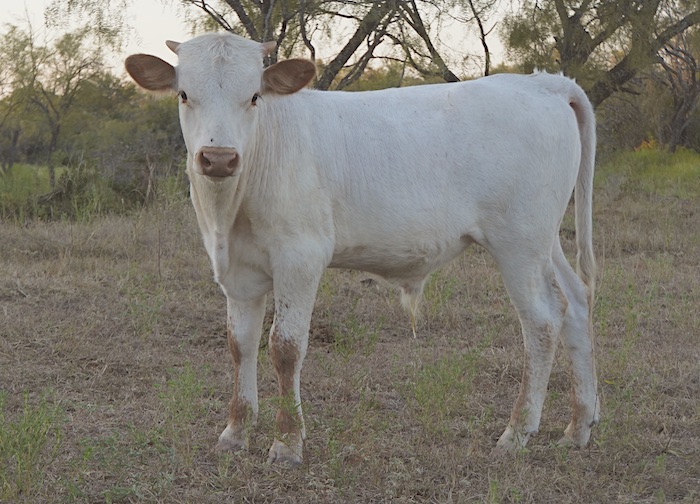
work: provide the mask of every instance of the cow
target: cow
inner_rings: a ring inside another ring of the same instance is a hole
[[[246,450],[258,414],[257,359],[268,292],[274,294],[274,320],[269,333],[269,352],[278,380],[279,394],[291,407],[280,406],[276,413],[276,435],[269,452],[268,463],[295,465],[302,463],[305,433],[299,379],[307,348],[311,316],[320,279],[326,268],[357,269],[377,275],[400,286],[402,301],[414,314],[428,274],[460,255],[472,243],[480,244],[494,257],[520,321],[525,349],[522,379],[509,421],[493,450],[502,454],[522,447],[538,430],[555,351],[560,339],[572,365],[572,415],[561,442],[586,446],[599,413],[592,330],[592,309],[596,269],[592,243],[592,189],[596,140],[594,111],[583,90],[570,78],[539,72],[529,75],[499,74],[471,81],[362,92],[305,90],[316,74],[312,61],[291,58],[264,68],[262,60],[276,48],[273,42],[258,43],[229,33],[208,33],[183,43],[165,42],[178,58],[177,68],[153,55],[137,54],[126,58],[126,69],[139,86],[155,92],[171,91],[179,96],[179,116],[186,149],[191,198],[215,279],[226,296],[228,344],[233,362],[233,392],[227,424],[214,448],[222,453]],[[564,256],[558,233],[573,191],[575,204],[576,272]]]

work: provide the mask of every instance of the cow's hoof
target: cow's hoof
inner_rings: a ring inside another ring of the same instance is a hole
[[[503,458],[516,452],[512,447],[502,446],[497,445],[491,450],[490,455],[494,458]]]
[[[566,446],[585,447],[588,443],[591,437],[592,427],[598,423],[598,418],[594,418],[587,424],[580,422],[575,423],[571,422],[564,431],[564,436],[556,443],[560,446]]]
[[[568,427],[563,437],[557,442],[557,446],[566,447],[582,447],[586,446],[590,437],[590,429],[582,429],[577,431],[571,430]]]
[[[290,467],[295,467],[301,465],[303,461],[302,450],[301,444],[295,447],[294,449],[279,440],[275,440],[269,451],[268,464],[271,464]]]
[[[242,440],[220,439],[217,443],[214,448],[215,453],[234,453],[246,450],[247,448],[247,443]]]
[[[220,436],[216,445],[213,450],[218,453],[233,453],[245,450],[248,448],[248,443],[246,437],[242,432],[236,433],[234,430],[227,426]]]
[[[507,454],[514,453],[522,449],[526,446],[527,442],[532,434],[536,434],[536,432],[527,432],[527,433],[516,431],[510,424],[500,437],[495,448],[492,451],[492,455],[497,456],[502,456]]]

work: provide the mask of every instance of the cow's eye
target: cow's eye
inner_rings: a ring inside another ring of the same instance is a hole
[[[251,104],[254,105],[255,105],[259,97],[261,96],[257,93],[255,93],[252,98],[251,100]]]
[[[187,96],[186,92],[181,90],[178,94],[180,97],[183,103],[187,101]]]

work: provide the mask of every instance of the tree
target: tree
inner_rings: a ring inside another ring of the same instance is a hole
[[[523,66],[559,70],[577,79],[585,88],[594,105],[598,105],[615,92],[624,89],[625,85],[641,71],[655,63],[660,53],[669,42],[700,22],[700,2],[696,0],[630,0],[622,2],[617,0],[523,0],[506,18],[503,34],[510,49]]]
[[[8,92],[0,102],[0,174],[5,175],[10,172],[18,157],[18,148],[21,132],[22,134],[22,115],[20,112],[24,104],[24,93],[19,92]]]
[[[19,142],[22,129],[23,112],[27,103],[27,94],[23,89],[18,89],[18,77],[15,71],[16,59],[24,49],[24,38],[17,27],[10,26],[7,33],[3,38],[0,50],[0,170],[3,175],[9,173],[17,159]]]
[[[700,67],[698,63],[698,47],[690,41],[689,33],[685,33],[676,37],[664,46],[658,61],[662,71],[653,72],[657,81],[668,90],[671,96],[672,106],[668,108],[666,124],[661,136],[661,140],[668,148],[673,153],[681,142],[684,133],[693,118],[693,113],[697,110],[700,97]]]
[[[8,72],[13,77],[13,87],[12,96],[20,96],[15,101],[18,105],[15,109],[26,113],[30,108],[38,111],[44,120],[43,124],[47,132],[47,137],[45,153],[52,187],[55,187],[55,163],[54,154],[58,146],[59,139],[66,116],[75,104],[75,98],[88,81],[96,77],[103,69],[102,55],[98,48],[88,46],[89,34],[87,28],[60,36],[51,46],[38,44],[31,26],[25,31],[13,26],[4,37],[1,50],[6,52],[3,58],[9,63]]]

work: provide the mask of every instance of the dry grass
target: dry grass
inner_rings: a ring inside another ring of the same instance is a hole
[[[315,311],[310,349],[301,379],[309,433],[303,468],[285,471],[264,464],[273,431],[274,379],[266,348],[260,354],[261,419],[247,455],[221,458],[210,451],[225,424],[232,374],[225,339],[225,300],[213,282],[191,209],[185,204],[161,205],[134,218],[108,217],[86,224],[0,225],[0,502],[151,502],[176,503],[263,502],[520,502],[525,503],[700,502],[700,204],[700,200],[630,191],[613,176],[598,184],[595,243],[601,269],[595,319],[603,414],[589,447],[577,450],[552,447],[568,421],[568,372],[562,356],[557,357],[540,433],[522,453],[498,459],[489,455],[508,418],[521,373],[522,344],[516,319],[491,258],[476,247],[430,279],[415,340],[394,289],[359,272],[331,271],[324,277]],[[571,252],[572,224],[567,217],[562,237]]]

